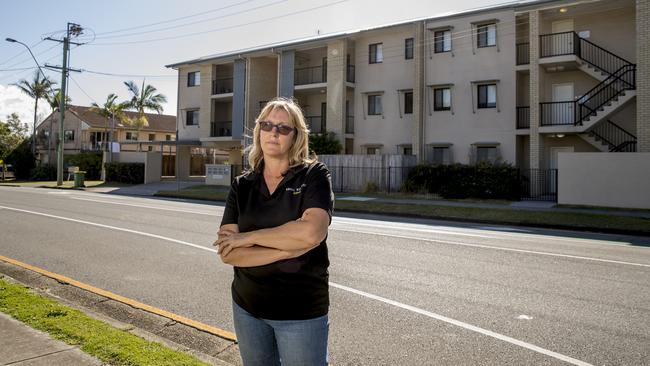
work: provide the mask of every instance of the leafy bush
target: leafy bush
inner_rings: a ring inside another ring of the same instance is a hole
[[[144,183],[144,173],[145,163],[124,163],[114,162],[114,163],[105,163],[106,175],[106,181],[113,182],[117,182],[131,184],[140,184]]]
[[[342,148],[341,144],[336,137],[336,134],[332,132],[320,134],[309,134],[309,149],[318,155],[334,154],[338,154],[341,152]]]
[[[30,172],[35,166],[35,156],[31,153],[30,139],[25,139],[12,151],[8,155],[5,160],[5,163],[13,165],[16,179],[25,180],[30,178]]]
[[[29,180],[34,181],[52,181],[57,179],[57,170],[56,166],[50,165],[43,165],[35,168],[31,170]]]
[[[363,191],[365,193],[375,193],[379,191],[379,189],[378,185],[374,182],[371,181],[371,182],[366,183],[366,184]]]
[[[410,172],[406,182],[402,186],[402,190],[409,192],[417,192],[436,193],[445,198],[471,198],[508,199],[513,200],[520,199],[520,181],[518,169],[509,164],[501,163],[495,164],[483,162],[476,165],[464,165],[460,164],[446,165],[419,165]]]
[[[78,166],[80,171],[85,171],[85,180],[96,180],[100,179],[101,175],[102,153],[91,153],[80,153],[78,154],[65,156],[64,161],[64,166]]]

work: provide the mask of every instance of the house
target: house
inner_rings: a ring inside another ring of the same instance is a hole
[[[119,144],[119,151],[154,151],[169,155],[175,154],[175,145],[169,142],[176,140],[176,116],[146,113],[149,125],[139,131],[134,127],[125,124],[117,120],[111,121],[92,111],[90,107],[71,105],[65,110],[64,135],[64,154],[76,154],[81,152],[108,151],[111,131],[113,127],[115,135],[113,140]],[[37,145],[37,152],[42,162],[47,163],[51,155],[54,163],[56,159],[56,144],[59,128],[58,120],[60,116],[59,112],[53,112],[36,127]],[[126,117],[133,118],[137,117],[137,112],[125,112]],[[51,144],[48,136],[53,136]]]
[[[255,118],[265,102],[277,96],[294,97],[302,107],[312,132],[334,132],[344,148],[344,154],[396,154],[415,155],[418,161],[440,164],[506,161],[529,173],[531,181],[549,179],[556,182],[560,155],[572,153],[593,153],[600,168],[618,166],[610,156],[620,153],[650,152],[650,8],[647,1],[621,0],[542,0],[519,2],[337,34],[202,57],[167,65],[178,70],[178,135],[181,142],[226,153],[231,164],[242,164],[242,149],[248,145]],[[178,151],[178,161],[186,161],[190,146]],[[614,172],[607,169],[593,173],[598,177]]]

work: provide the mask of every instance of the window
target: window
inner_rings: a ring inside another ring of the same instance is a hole
[[[149,134],[148,136],[148,140],[151,141],[155,141],[155,134]]]
[[[496,46],[496,24],[492,23],[494,24],[489,24],[481,25],[477,27],[477,47],[480,48],[487,47]]]
[[[64,133],[64,142],[73,142],[75,138],[75,131],[73,130],[65,130]]]
[[[168,134],[166,136],[166,141],[171,141],[171,136],[172,135]]]
[[[381,43],[377,43],[375,44],[370,44],[369,47],[369,62],[370,64],[379,63],[383,62],[383,44]]]
[[[478,108],[496,108],[497,97],[496,88],[496,84],[488,84],[484,85],[477,85],[478,101]]]
[[[148,151],[150,152],[154,151],[154,147],[152,146],[148,146]]]
[[[413,112],[413,92],[405,92],[404,95],[404,114],[412,114]]]
[[[190,110],[186,111],[186,125],[190,126],[191,125],[198,125],[199,123],[199,110]]]
[[[451,30],[443,30],[441,31],[436,31],[434,34],[434,43],[435,41],[434,52],[439,53],[447,52],[451,51]]]
[[[367,150],[367,154],[370,155],[379,155],[380,153],[380,148],[374,147],[368,147]]]
[[[126,132],[126,140],[132,141],[136,141],[138,140],[137,133],[135,132]]]
[[[368,115],[381,115],[382,113],[382,104],[381,95],[368,95]]]
[[[451,109],[451,95],[450,88],[434,88],[434,111],[446,111]]]
[[[413,59],[414,55],[414,38],[409,38],[405,39],[405,59]]]
[[[194,72],[189,72],[188,75],[187,85],[188,87],[199,86],[200,84],[200,72],[198,71]]]
[[[434,164],[439,165],[448,164],[449,162],[449,147],[445,147],[436,146],[432,147],[432,155],[431,162]]]
[[[497,146],[477,146],[476,151],[476,163],[485,162],[489,162],[494,163],[497,159]]]
[[[412,147],[404,147],[403,150],[403,155],[413,155],[413,151]]]

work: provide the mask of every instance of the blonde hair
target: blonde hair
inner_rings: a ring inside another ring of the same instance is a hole
[[[288,114],[290,121],[295,128],[295,131],[292,145],[289,151],[289,168],[294,167],[305,163],[309,164],[316,160],[315,156],[310,156],[308,140],[309,132],[304,116],[300,107],[294,100],[282,97],[277,97],[267,103],[258,116],[255,121],[255,126],[253,132],[253,143],[248,153],[248,160],[251,170],[256,170],[260,165],[263,159],[263,153],[260,140],[260,133],[261,129],[259,123],[260,121],[264,121],[274,110],[279,109],[284,111]]]

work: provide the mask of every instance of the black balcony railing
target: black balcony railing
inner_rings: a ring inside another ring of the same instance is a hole
[[[540,103],[540,125],[543,126],[568,125],[574,125],[576,120],[577,101],[564,101],[562,102],[548,102]]]
[[[521,43],[516,45],[516,65],[525,65],[530,63],[530,44],[528,43]]]
[[[355,83],[355,66],[353,65],[347,65],[346,80],[351,83]]]
[[[297,69],[294,70],[294,85],[302,85],[319,83],[323,83],[327,81],[326,70],[321,66],[316,66],[314,67],[309,67]]]
[[[325,132],[325,120],[320,116],[309,116],[305,117],[308,127],[311,133],[321,133]]]
[[[216,122],[212,121],[210,127],[210,137],[225,137],[232,136],[232,121],[222,121]]]
[[[352,116],[348,115],[347,117],[346,115],[346,125],[345,132],[348,134],[353,134],[354,132],[354,116]]]
[[[572,31],[566,32],[542,35],[540,35],[540,58],[568,55],[579,55],[580,39],[578,35],[575,32]]]
[[[622,67],[582,96],[578,101],[578,115],[577,113],[575,124],[582,124],[583,121],[588,120],[590,116],[594,116],[602,108],[609,103],[623,94],[627,90],[633,90],[636,86],[636,65],[630,64]]]
[[[213,95],[220,94],[232,93],[233,91],[233,78],[221,78],[223,79],[218,79],[212,80],[212,93]]]
[[[613,74],[624,66],[628,65],[632,65],[632,63],[593,43],[585,39],[578,37],[580,43],[578,56],[584,61],[609,74]]]
[[[526,129],[530,128],[530,108],[531,107],[527,106],[516,107],[516,128],[519,129]]]

